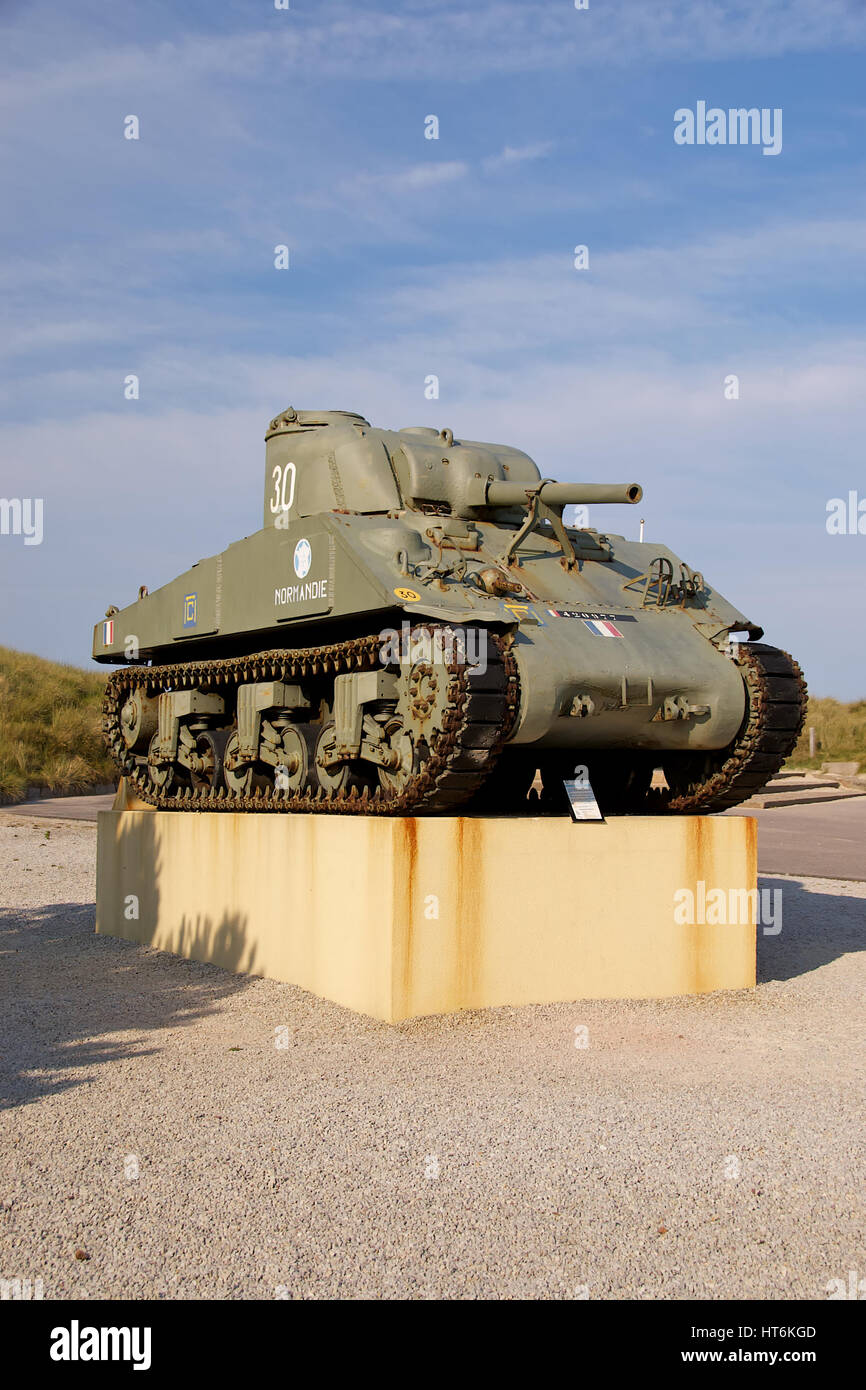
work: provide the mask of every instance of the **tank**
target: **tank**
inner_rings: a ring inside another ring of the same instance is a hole
[[[377,429],[357,413],[286,409],[267,428],[263,527],[155,591],[140,587],[137,600],[121,610],[112,604],[94,629],[93,659],[122,666],[108,681],[103,713],[106,744],[132,792],[165,809],[416,814],[479,810],[511,813],[567,810],[563,780],[587,775],[604,813],[716,813],[757,792],[792,751],[804,722],[806,687],[792,657],[760,641],[764,632],[667,547],[564,522],[564,510],[611,503],[634,507],[643,494],[638,483],[561,483],[543,478],[530,456],[513,447],[456,439],[448,428]]]

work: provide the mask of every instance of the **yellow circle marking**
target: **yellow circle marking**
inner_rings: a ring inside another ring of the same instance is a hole
[[[405,602],[414,602],[420,600],[420,595],[412,589],[404,588],[397,588],[393,590],[396,597]]]

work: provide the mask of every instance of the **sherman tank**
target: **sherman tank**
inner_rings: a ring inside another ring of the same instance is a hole
[[[544,478],[529,455],[513,447],[456,439],[449,428],[378,429],[357,413],[286,409],[266,429],[264,527],[159,588],[120,610],[112,605],[94,630],[94,660],[124,666],[109,679],[104,704],[104,735],[120,774],[143,801],[165,809],[411,814],[568,808],[562,782],[581,769],[606,813],[708,813],[734,806],[759,790],[794,748],[804,720],[806,689],[799,667],[787,653],[760,642],[764,632],[665,545],[600,532],[589,525],[588,509],[604,504],[635,505],[643,494],[638,483],[562,483]]]

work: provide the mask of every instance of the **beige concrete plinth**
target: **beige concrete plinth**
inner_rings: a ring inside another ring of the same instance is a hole
[[[460,1009],[596,998],[646,998],[750,987],[755,983],[755,910],[744,910],[745,895],[756,886],[756,822],[744,817],[613,818],[603,825],[563,819],[428,818],[131,811],[102,813],[99,818],[97,930],[225,968],[286,981],[378,1019],[390,1021]],[[709,925],[720,917],[739,917],[740,925]],[[690,916],[684,889],[695,895],[695,912]]]

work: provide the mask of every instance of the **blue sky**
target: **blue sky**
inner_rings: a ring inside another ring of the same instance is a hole
[[[0,535],[0,643],[86,665],[92,627],[110,601],[122,606],[261,524],[264,426],[284,406],[357,410],[387,428],[426,423],[527,449],[547,477],[642,482],[647,536],[662,538],[801,661],[815,693],[866,697],[863,615],[866,535],[827,535],[826,502],[854,490],[866,501],[866,328],[866,7],[860,0],[594,1],[582,12],[569,0],[408,0],[373,3],[301,0],[278,12],[271,1],[132,5],[2,2],[0,12],[3,333],[0,337],[0,495],[44,498],[44,543]],[[676,146],[673,112],[703,100],[708,106],[782,108],[783,149],[773,158],[754,146]],[[597,508],[593,525],[636,530],[636,514]],[[291,269],[274,270],[274,245],[290,246]],[[573,269],[574,245],[589,246],[589,270]],[[140,376],[140,400],[123,399],[127,374]],[[126,115],[139,116],[140,140],[122,138]],[[440,400],[424,399],[427,375],[439,376]],[[724,378],[739,376],[739,400],[725,400]],[[439,117],[439,140],[423,138],[427,115]]]

